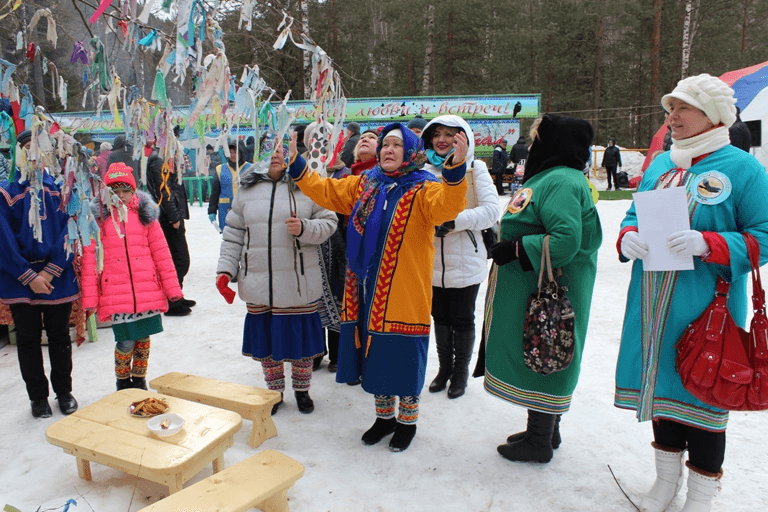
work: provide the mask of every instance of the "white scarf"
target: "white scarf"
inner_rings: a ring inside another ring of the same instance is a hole
[[[670,158],[675,165],[683,169],[690,169],[693,158],[709,153],[713,152],[729,145],[730,141],[728,129],[725,126],[721,125],[695,136],[680,140],[673,139],[673,143],[670,153]]]

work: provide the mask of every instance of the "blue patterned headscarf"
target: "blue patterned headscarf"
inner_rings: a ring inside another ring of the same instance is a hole
[[[400,129],[403,135],[404,150],[403,163],[398,170],[386,172],[378,164],[373,168],[365,172],[363,189],[352,211],[348,225],[347,238],[348,263],[350,268],[361,280],[365,278],[374,258],[380,234],[387,193],[400,187],[407,189],[417,183],[428,181],[439,181],[432,173],[421,169],[425,161],[422,139],[402,124],[394,123],[385,126],[380,135],[377,150],[377,159],[384,139],[393,129]]]

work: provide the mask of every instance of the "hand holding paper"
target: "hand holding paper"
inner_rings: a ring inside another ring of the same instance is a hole
[[[621,238],[621,253],[623,255],[631,260],[640,259],[642,260],[648,253],[648,245],[641,240],[637,232],[629,231]]]
[[[672,252],[681,256],[700,256],[706,253],[710,249],[701,232],[694,230],[685,230],[671,234],[667,239],[667,246]]]

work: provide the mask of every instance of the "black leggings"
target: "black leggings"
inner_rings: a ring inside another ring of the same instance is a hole
[[[726,439],[725,432],[716,432],[708,431],[669,420],[654,420],[653,425],[654,438],[656,443],[665,447],[676,448],[682,450],[688,449],[689,453],[688,458],[690,464],[701,470],[712,473],[718,473],[722,466],[724,459]]]

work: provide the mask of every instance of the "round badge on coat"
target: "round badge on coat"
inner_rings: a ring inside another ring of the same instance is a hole
[[[508,205],[507,209],[510,213],[515,214],[520,212],[527,207],[531,200],[533,195],[533,189],[525,187],[517,191],[510,201]]]
[[[701,204],[710,205],[718,204],[724,201],[731,195],[732,189],[732,185],[730,180],[727,176],[720,172],[714,170],[703,173],[695,178],[692,184],[694,189],[694,197],[697,202]]]

